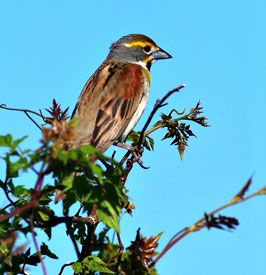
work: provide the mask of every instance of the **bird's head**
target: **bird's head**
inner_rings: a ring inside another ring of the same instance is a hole
[[[125,62],[138,64],[149,70],[152,64],[156,61],[162,59],[168,59],[173,57],[165,51],[159,47],[157,45],[153,40],[146,36],[141,34],[131,34],[123,37],[118,40],[111,45],[109,54],[106,60],[112,60],[121,62]]]

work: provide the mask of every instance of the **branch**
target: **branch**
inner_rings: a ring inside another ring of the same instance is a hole
[[[147,129],[149,125],[155,114],[158,110],[160,108],[167,105],[167,103],[164,103],[171,95],[175,93],[180,91],[180,90],[186,86],[185,84],[182,84],[177,87],[171,90],[161,99],[159,100],[158,98],[154,106],[152,111],[149,116],[140,134],[138,145],[139,146],[142,144],[145,132]]]
[[[266,195],[266,189],[264,188],[260,189],[257,191],[245,197],[244,196],[244,195],[248,188],[251,184],[252,180],[252,178],[250,178],[241,189],[230,201],[219,207],[207,214],[192,225],[183,229],[174,235],[169,241],[165,247],[156,257],[149,266],[152,267],[165,255],[167,251],[171,248],[177,243],[189,234],[193,232],[198,231],[204,228],[209,228],[213,227],[220,228],[218,223],[217,225],[219,226],[213,226],[209,225],[208,221],[214,218],[212,217],[219,212],[236,204],[242,203],[256,196],[261,195]],[[230,223],[228,227],[230,228]]]
[[[124,248],[121,238],[120,233],[116,233],[118,241],[119,249],[118,253],[112,257],[107,260],[106,263],[109,263],[114,260],[118,258],[120,258],[120,257],[122,254],[124,250]],[[118,267],[119,265],[119,260],[117,265]]]
[[[89,255],[91,255],[92,250],[93,238],[97,225],[98,224],[96,215],[97,205],[95,204],[93,204],[92,209],[90,213],[89,218],[95,221],[94,224],[86,224],[87,226],[87,235],[84,242],[82,244],[81,254],[80,255],[79,260],[82,260]]]
[[[44,275],[47,275],[46,267],[45,266],[41,252],[39,248],[39,246],[35,235],[33,223],[32,219],[33,220],[32,216],[31,215],[30,222],[30,227],[33,240],[34,245],[40,261],[42,269]]]
[[[141,132],[139,138],[136,148],[140,148],[142,143],[145,136],[145,133],[155,114],[160,108],[168,104],[164,102],[173,94],[180,91],[180,90],[186,86],[185,84],[182,84],[177,87],[171,90],[164,95],[160,101],[158,98],[146,122],[143,127]],[[122,185],[124,186],[128,176],[135,162],[136,162],[140,163],[138,158],[137,160],[133,155],[130,159],[128,159],[132,152],[128,151],[127,151],[120,161],[119,163],[122,165],[126,162],[126,167],[124,175],[122,177]],[[142,168],[147,168],[143,166],[142,166]]]
[[[39,124],[28,114],[33,114],[37,116],[41,117],[45,124],[46,123],[47,123],[46,119],[42,114],[40,110],[38,114],[38,112],[27,109],[17,108],[12,108],[8,107],[4,104],[1,104],[0,107],[2,109],[13,111],[16,111],[25,113],[28,118],[41,130],[43,129],[39,126]]]
[[[35,188],[33,188],[37,191],[32,195],[30,202],[23,206],[19,208],[14,209],[13,211],[4,215],[0,216],[0,223],[15,216],[19,215],[24,212],[38,207],[38,201],[40,197],[41,193],[42,184],[44,179],[44,176],[50,173],[51,169],[49,166],[44,170],[45,164],[46,164],[45,161],[42,165],[35,184]]]
[[[61,268],[59,273],[57,274],[59,275],[63,274],[63,272],[65,268],[65,267],[72,266],[70,265],[74,264],[74,262],[68,262],[70,263],[65,263]]]
[[[54,227],[62,223],[75,223],[86,224],[94,226],[97,223],[95,219],[93,219],[90,215],[89,217],[73,216],[64,216],[60,217],[56,216],[52,216],[49,221],[43,221],[39,224],[36,224],[36,226],[41,228],[50,227]]]

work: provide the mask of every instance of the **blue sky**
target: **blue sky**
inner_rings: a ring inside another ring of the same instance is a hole
[[[142,33],[150,36],[160,46],[172,55],[173,59],[159,62],[152,67],[151,93],[147,109],[136,129],[140,130],[156,99],[162,97],[166,92],[182,83],[188,84],[184,91],[172,97],[164,110],[190,108],[200,99],[212,127],[204,128],[193,126],[198,139],[191,140],[182,161],[178,158],[177,150],[166,141],[159,142],[164,132],[154,134],[156,140],[155,152],[145,152],[143,160],[151,168],[146,171],[136,167],[130,176],[127,185],[130,190],[130,196],[136,207],[133,217],[125,216],[122,221],[122,237],[126,247],[134,237],[138,226],[144,235],[153,235],[163,231],[159,251],[174,233],[186,226],[190,225],[207,212],[228,201],[241,187],[250,176],[255,173],[253,185],[250,192],[266,184],[265,159],[266,152],[265,139],[266,130],[265,123],[265,75],[266,71],[265,48],[266,44],[265,31],[265,2],[261,0],[187,1],[139,1],[54,1],[14,1],[0,2],[0,102],[11,106],[38,110],[50,106],[53,98],[64,106],[73,109],[78,96],[87,79],[101,63],[107,54],[111,43],[125,34]],[[202,275],[243,274],[266,274],[265,255],[265,198],[261,197],[224,211],[226,215],[239,217],[240,227],[233,233],[215,230],[199,232],[188,236],[161,259],[157,266],[159,274],[198,274]],[[17,138],[29,134],[29,139],[24,143],[25,147],[37,147],[40,134],[33,124],[22,114],[1,110],[0,134],[11,133]],[[67,244],[61,237],[64,227],[58,227],[55,231],[56,238],[50,246],[63,261],[46,260],[48,274],[57,274],[62,264],[75,259],[71,244]],[[63,274],[71,274],[70,268]],[[40,274],[39,270],[30,274]],[[3,162],[0,167],[3,172]]]

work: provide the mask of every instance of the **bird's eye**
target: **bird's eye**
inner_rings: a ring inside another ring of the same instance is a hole
[[[147,46],[144,47],[144,51],[147,53],[149,53],[151,51],[151,47],[147,45]]]

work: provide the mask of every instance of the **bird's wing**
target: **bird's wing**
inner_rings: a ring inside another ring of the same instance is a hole
[[[76,125],[77,133],[80,133],[80,137],[76,136],[83,143],[88,143],[94,146],[99,150],[103,152],[121,136],[125,130],[134,114],[138,108],[145,91],[145,82],[141,66],[135,64],[115,63],[107,63],[100,67],[90,79],[85,86],[81,94],[73,115],[76,119]]]

